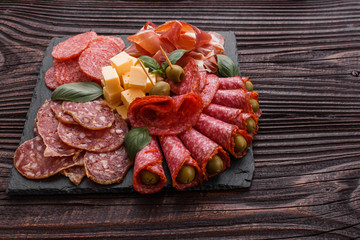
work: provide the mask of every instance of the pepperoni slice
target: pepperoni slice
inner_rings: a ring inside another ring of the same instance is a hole
[[[101,48],[106,49],[116,54],[120,53],[122,50],[122,49],[116,42],[111,39],[104,36],[99,36],[99,37],[91,41],[88,47],[89,48]]]
[[[64,101],[62,104],[62,110],[72,116],[74,120],[82,126],[89,129],[95,130],[99,130],[111,127],[114,121],[114,114],[112,110],[104,101],[100,100],[93,100],[95,101],[80,103],[68,101]]]
[[[163,96],[148,96],[135,99],[130,105],[128,109],[128,119],[133,127],[140,127],[147,126],[148,129],[151,135],[176,135],[189,129],[194,126],[198,119],[202,110],[202,101],[199,95],[192,93],[173,97]]]
[[[58,120],[64,123],[71,124],[77,124],[71,115],[68,114],[62,111],[62,102],[60,101],[50,101],[50,107],[52,111],[53,111],[55,115]]]
[[[133,186],[136,191],[143,194],[149,194],[154,193],[159,191],[163,188],[167,181],[162,165],[162,155],[159,146],[157,142],[156,137],[152,136],[151,142],[136,154],[134,167]],[[141,178],[139,173],[143,170],[146,170],[158,175],[159,179],[158,183],[151,185],[147,185],[142,183]]]
[[[195,128],[197,130],[224,148],[236,158],[240,158],[246,154],[246,150],[242,152],[235,152],[234,149],[235,146],[234,139],[235,135],[240,135],[244,137],[247,142],[247,144],[249,147],[252,141],[252,137],[244,130],[239,129],[236,125],[229,124],[215,118],[209,116],[205,114],[201,114],[198,122],[196,123]]]
[[[82,53],[79,58],[79,65],[81,70],[84,74],[100,83],[102,76],[102,72],[101,74],[102,67],[110,65],[110,58],[117,54],[113,52],[102,48],[89,48],[82,52]]]
[[[182,190],[188,188],[193,187],[201,183],[202,179],[202,173],[196,161],[192,158],[190,153],[183,144],[177,136],[160,136],[160,142],[165,158],[171,174],[172,180],[172,185],[178,190]],[[194,167],[195,171],[195,176],[194,180],[189,183],[182,183],[177,179],[179,172],[183,166],[187,166],[186,165]]]
[[[54,61],[54,76],[57,83],[59,85],[76,82],[86,82],[91,81],[80,69],[79,63],[78,62],[78,58],[75,58],[64,61]]]
[[[50,67],[52,68],[49,68],[46,72],[44,77],[46,86],[51,89],[54,90],[60,85],[56,82],[55,77],[55,72],[54,67]]]
[[[45,157],[44,154],[46,147],[41,137],[38,136],[25,142],[17,148],[15,152],[14,159],[14,165],[20,174],[27,178],[32,179],[42,179],[47,178],[54,175],[62,170],[73,166],[78,163],[74,161],[72,156],[62,157]]]
[[[97,37],[97,34],[94,32],[87,32],[85,33],[79,34],[72,37],[60,43],[53,48],[52,53],[53,58],[57,60],[62,61],[77,57],[87,48],[91,40]]]
[[[190,130],[178,135],[186,147],[191,153],[191,156],[196,160],[198,164],[201,169],[205,179],[216,176],[221,172],[223,172],[226,168],[230,166],[230,159],[228,153],[224,151],[222,147],[213,141],[196,130],[192,129]],[[219,156],[223,162],[223,168],[220,172],[216,173],[208,173],[206,169],[207,164],[215,154]]]
[[[100,184],[109,184],[118,183],[122,182],[122,181],[130,167],[133,165],[133,161],[131,161],[128,155],[124,146],[123,146],[113,151],[104,153],[97,153],[87,152],[84,157],[84,163],[87,176],[92,180]]]
[[[92,130],[85,128],[80,125],[75,125],[59,123],[58,132],[60,139],[67,144],[73,147],[89,151],[100,152],[106,152],[115,150],[123,144],[125,136],[128,131],[127,123],[118,115],[116,113],[114,124],[109,128],[98,130]]]
[[[70,156],[80,151],[71,147],[62,142],[58,134],[57,129],[59,122],[50,107],[50,101],[46,101],[39,110],[37,114],[37,127],[39,135],[43,138],[44,143],[46,146],[44,153],[45,158],[46,157]]]

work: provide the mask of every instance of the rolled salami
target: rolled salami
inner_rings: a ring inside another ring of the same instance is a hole
[[[197,162],[202,171],[205,180],[218,174],[224,171],[228,167],[230,166],[230,159],[228,153],[224,151],[222,147],[213,141],[196,130],[195,128],[178,135],[186,147],[191,153],[191,155]]]
[[[246,89],[246,82],[250,82],[249,78],[248,77],[244,78],[237,76],[234,77],[220,78],[219,79],[219,84],[220,82],[219,89],[225,90],[236,89]]]
[[[236,158],[239,158],[245,155],[248,147],[252,141],[252,137],[244,130],[239,129],[236,125],[232,125],[212,117],[205,114],[201,114],[199,120],[195,126],[195,129],[202,133],[209,138],[220,145],[229,152]]]
[[[160,143],[168,166],[171,174],[172,181],[172,185],[178,190],[182,190],[188,188],[193,187],[201,183],[202,179],[202,174],[200,169],[197,163],[191,156],[191,154],[186,148],[181,141],[177,136],[171,135],[173,136],[160,136]]]
[[[159,191],[163,188],[167,181],[162,165],[162,155],[156,137],[152,136],[150,143],[136,154],[134,167],[133,184],[134,189],[138,192],[144,194],[149,194],[154,193]]]

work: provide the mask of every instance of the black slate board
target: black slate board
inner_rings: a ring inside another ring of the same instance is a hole
[[[32,180],[22,177],[13,166],[7,189],[8,195],[31,195],[54,194],[74,194],[97,193],[113,193],[130,192],[134,191],[132,186],[133,168],[128,172],[122,183],[110,185],[100,185],[86,178],[82,182],[78,187],[73,184],[65,177],[60,174],[43,180]],[[189,191],[200,190],[220,190],[246,188],[250,187],[254,169],[254,163],[252,147],[250,147],[246,155],[240,159],[232,159],[231,163],[231,167],[224,172],[204,183],[200,186],[189,189]],[[51,91],[46,86],[44,80],[44,76],[46,72],[52,65],[53,60],[51,54],[53,47],[68,37],[62,38],[53,38],[50,42],[44,56],[35,88],[32,100],[27,116],[20,144],[34,137],[33,130],[34,120],[38,110],[45,101],[51,98]],[[238,57],[235,34],[232,32],[218,32],[226,38],[225,44],[226,54],[236,63],[238,63]],[[171,178],[168,170],[166,164],[163,165],[167,176],[168,182],[162,191],[176,191],[171,186]],[[129,45],[125,35],[121,35],[126,45]]]

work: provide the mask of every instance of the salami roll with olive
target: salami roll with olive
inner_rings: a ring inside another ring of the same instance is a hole
[[[197,130],[212,140],[220,145],[230,153],[236,158],[239,158],[245,155],[248,147],[249,147],[252,141],[252,136],[247,133],[246,130],[241,130],[235,125],[227,123],[212,117],[205,114],[201,114],[199,120],[195,126],[196,131]]]
[[[191,153],[186,148],[181,141],[177,136],[171,135],[173,136],[159,136],[161,146],[168,166],[171,174],[172,181],[172,185],[178,190],[182,190],[188,188],[193,187],[201,183],[202,179],[202,173],[199,167],[197,162],[191,157]]]
[[[133,181],[133,186],[136,191],[143,194],[151,194],[159,191],[163,188],[167,181],[162,165],[162,156],[156,137],[152,135],[150,143],[137,153],[135,159]]]
[[[210,104],[208,107],[203,110],[203,113],[225,122],[236,125],[237,126],[241,129],[245,129],[251,135],[255,135],[258,131],[259,128],[258,123],[258,118],[256,114],[244,112],[242,109],[238,109],[224,106],[216,104]]]
[[[222,172],[227,168],[230,167],[230,159],[228,153],[224,151],[222,147],[213,141],[196,130],[195,128],[178,135],[186,147],[197,162],[202,171],[204,179],[206,180],[211,177],[213,177]]]
[[[220,82],[219,89],[227,90],[234,89],[245,89],[249,91],[253,91],[253,85],[251,82],[248,77],[244,78],[243,77],[235,76],[236,77],[219,78],[219,84]]]

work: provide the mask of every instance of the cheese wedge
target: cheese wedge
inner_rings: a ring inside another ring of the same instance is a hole
[[[133,101],[138,97],[144,97],[145,95],[145,94],[141,89],[137,88],[130,88],[121,92],[121,99],[125,106],[128,108],[132,101]]]

